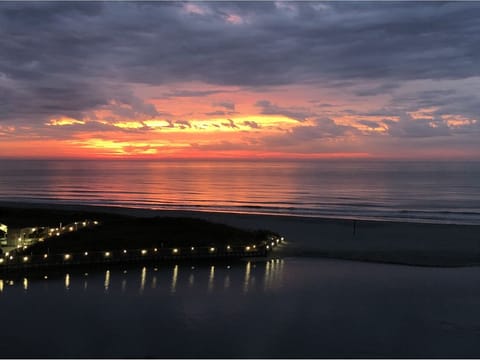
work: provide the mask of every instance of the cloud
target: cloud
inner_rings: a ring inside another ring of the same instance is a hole
[[[394,137],[424,138],[443,136],[449,136],[452,134],[450,129],[446,123],[441,119],[414,119],[407,115],[403,115],[399,121],[386,120],[382,121],[388,126],[388,134]]]
[[[253,121],[244,121],[243,124],[244,125],[249,127],[253,129],[260,129],[261,127],[257,122]]]
[[[267,94],[290,86],[334,90],[341,96],[349,97],[344,103],[357,97],[362,100],[348,105],[352,115],[375,115],[383,118],[389,135],[394,138],[421,138],[444,137],[462,132],[478,135],[479,104],[480,84],[480,51],[478,45],[480,2],[420,2],[408,3],[330,2],[320,3],[298,2],[204,2],[198,3],[160,2],[0,2],[0,123],[4,126],[45,126],[50,120],[65,117],[86,122],[67,128],[96,127],[100,133],[102,127],[89,121],[100,120],[98,113],[105,112],[110,123],[125,118],[139,120],[158,117],[173,118],[135,92],[136,87],[162,87],[155,97],[159,99],[202,98],[226,92],[225,86],[266,94],[255,105],[262,115],[281,115],[308,124],[293,128],[288,134],[293,141],[342,137],[354,133],[355,128],[341,125],[331,120],[337,109],[336,97],[318,97],[326,101],[313,103],[314,111],[301,104],[293,106],[296,92],[287,106]],[[207,114],[226,117],[231,115],[239,102],[232,96],[232,100],[213,102],[219,109]],[[434,107],[431,118],[412,119],[407,113]],[[453,127],[445,119],[446,115],[469,120],[462,126]],[[368,97],[381,97],[384,102],[376,108]],[[208,90],[187,87],[189,83],[208,85]],[[361,120],[367,126],[380,125],[380,121]],[[318,94],[306,93],[303,98],[314,99]],[[232,128],[238,126],[231,121],[222,125]],[[170,121],[170,126],[189,124]],[[243,122],[254,129],[259,124]],[[48,126],[48,132],[61,131]]]
[[[329,118],[317,118],[313,123],[313,125],[299,125],[288,131],[284,134],[280,135],[266,137],[264,140],[267,145],[272,145],[276,146],[281,145],[292,145],[306,143],[322,139],[326,140],[330,140],[360,133],[358,131],[355,127],[337,124],[335,121]]]
[[[303,122],[308,118],[314,115],[312,112],[310,112],[304,108],[296,107],[282,107],[274,104],[267,100],[260,100],[255,103],[255,106],[261,108],[261,114],[270,115],[282,115],[289,118]]]
[[[234,111],[235,109],[235,103],[226,101],[222,101],[224,102],[217,102],[213,103],[213,106],[217,107],[221,107],[231,111]]]
[[[370,128],[379,128],[380,126],[380,124],[378,122],[366,120],[358,120],[357,123],[363,125],[364,125]]]
[[[229,128],[235,129],[236,127],[238,130],[238,127],[234,122],[232,119],[228,119],[228,123],[222,123],[222,126]]]
[[[235,112],[219,110],[214,111],[205,113],[206,116],[213,117],[217,117],[228,116],[234,114],[235,114]]]
[[[205,97],[214,94],[226,92],[225,90],[191,90],[184,89],[180,90],[176,90],[165,93],[162,96],[162,98],[168,98],[187,97]]]
[[[387,82],[379,85],[367,87],[363,87],[360,89],[354,90],[354,94],[358,96],[364,97],[368,97],[380,95],[383,95],[392,91],[393,90],[397,89],[400,85],[397,83],[391,83]]]
[[[191,128],[192,126],[190,122],[186,120],[179,120],[175,121],[175,124],[179,124],[183,130],[184,129],[187,128],[185,127]]]
[[[289,12],[273,3],[204,3],[200,4],[160,3],[107,3],[73,3],[63,4],[1,3],[0,10],[3,36],[0,45],[3,55],[2,70],[17,79],[45,78],[53,73],[87,79],[98,76],[102,78],[158,85],[174,81],[201,81],[213,84],[254,86],[287,84],[303,82],[349,79],[388,79],[392,85],[406,79],[445,78],[452,79],[469,77],[480,74],[477,64],[480,56],[475,40],[480,28],[477,18],[480,13],[480,3],[429,3],[411,4],[325,3],[321,10],[315,3],[288,3]],[[226,21],[225,14],[248,20],[248,26],[236,27]],[[200,13],[184,11],[186,6],[201,9]],[[188,89],[184,96],[203,96],[199,92],[188,95]],[[181,96],[180,92],[169,96]]]
[[[123,96],[118,96],[107,105],[104,106],[103,109],[109,109],[113,114],[122,118],[132,119],[147,118],[153,118],[157,117],[161,115],[153,104],[147,103],[131,94],[123,94]]]

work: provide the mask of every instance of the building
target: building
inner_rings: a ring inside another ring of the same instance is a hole
[[[7,245],[7,241],[8,227],[5,225],[1,223],[0,224],[0,245],[3,246]]]
[[[10,247],[15,247],[19,248],[21,247],[30,246],[39,241],[39,233],[45,229],[44,227],[40,228],[36,227],[24,227],[26,228],[12,229],[8,233],[6,245]]]

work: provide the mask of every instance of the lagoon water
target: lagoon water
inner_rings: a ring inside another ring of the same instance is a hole
[[[62,358],[107,357],[175,358],[180,357],[238,358],[289,357],[302,358],[341,357],[391,358],[451,357],[458,358],[479,357],[480,311],[478,307],[480,275],[480,268],[440,269],[289,257],[280,259],[209,264],[145,265],[93,270],[43,271],[10,277],[2,276],[0,287],[2,357],[7,358],[58,357]]]
[[[425,162],[345,160],[299,161],[130,161],[126,160],[108,161],[80,161],[0,160],[0,200],[4,201],[102,205],[158,209],[192,210],[346,218],[473,224],[480,224],[480,162],[451,162],[447,161]]]

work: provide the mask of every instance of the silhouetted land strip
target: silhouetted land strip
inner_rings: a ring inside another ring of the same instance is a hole
[[[106,220],[120,220],[117,215],[137,216],[137,218],[152,218],[160,215],[176,218],[195,218],[226,225],[241,229],[254,229],[259,228],[275,230],[288,239],[288,243],[274,252],[278,256],[283,255],[305,257],[317,257],[423,266],[435,266],[448,267],[480,265],[480,225],[439,224],[404,222],[359,220],[272,215],[240,214],[212,212],[178,211],[164,211],[141,209],[71,205],[54,205],[59,209],[53,219],[56,223],[63,215],[65,222],[75,220],[96,217]],[[52,205],[42,204],[22,205],[3,202],[0,206],[0,221],[13,225],[21,219],[32,219],[22,225],[41,224],[51,216],[43,213]]]
[[[58,236],[54,234],[43,241],[22,249],[16,249],[3,258],[3,268],[54,266],[95,263],[127,263],[143,261],[150,261],[213,258],[233,258],[257,256],[265,256],[272,239],[279,237],[275,233],[264,230],[248,230],[195,218],[181,217],[152,217],[146,218],[114,214],[50,209],[12,208],[0,207],[0,219],[11,228],[36,227],[40,226],[57,227],[86,219],[99,221],[97,225],[84,227],[71,232],[65,231]]]

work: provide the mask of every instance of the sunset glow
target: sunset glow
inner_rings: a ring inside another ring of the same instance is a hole
[[[356,22],[348,24],[353,10],[335,3],[196,3],[90,3],[65,5],[61,11],[45,2],[23,9],[18,17],[9,17],[20,5],[0,4],[0,17],[5,33],[17,38],[15,48],[5,42],[0,47],[8,59],[0,65],[0,89],[4,95],[0,115],[0,157],[13,158],[250,158],[446,158],[476,159],[480,154],[477,138],[480,131],[477,109],[480,79],[475,67],[463,66],[461,71],[446,72],[452,61],[463,62],[461,45],[456,40],[464,30],[430,29],[429,23],[463,11],[457,6],[445,4],[442,12],[436,12],[426,4],[409,7],[397,5],[403,12],[396,18],[385,4],[358,5]],[[392,22],[404,23],[420,6],[426,15],[417,19],[422,38],[399,29],[393,34],[388,55],[370,48],[376,28],[382,29]],[[435,41],[446,33],[452,56],[448,61],[440,56],[443,45]],[[419,55],[404,52],[400,44],[413,42],[424,49]],[[132,30],[120,39],[113,34],[117,26]],[[46,8],[58,21],[42,20],[42,11]],[[25,42],[33,34],[39,34],[36,45]],[[340,34],[334,42],[321,34]],[[27,25],[29,13],[39,20]],[[99,44],[95,43],[95,34],[103,34]],[[312,28],[320,35],[311,38]],[[115,18],[114,13],[122,13],[122,18]]]

